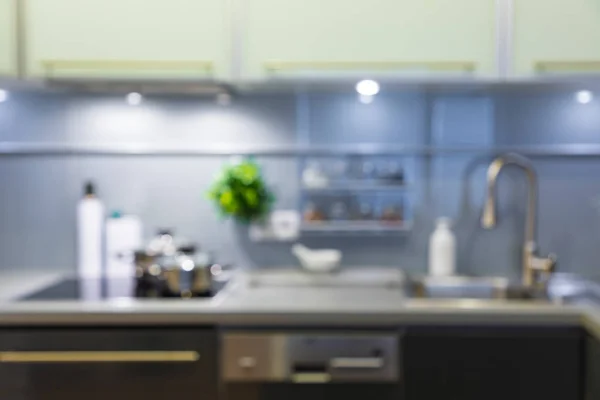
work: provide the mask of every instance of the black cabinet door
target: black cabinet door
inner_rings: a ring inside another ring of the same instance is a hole
[[[124,329],[56,329],[40,328],[36,329],[8,329],[0,331],[0,398],[10,400],[128,400],[135,399],[154,400],[176,398],[217,400],[217,336],[215,331],[208,329],[171,328],[167,329],[138,328]]]
[[[467,400],[520,400],[542,399],[547,400],[582,399],[582,369],[583,333],[579,329],[559,328],[479,328],[471,327],[442,329],[426,328],[409,329],[405,338],[404,348],[405,387],[407,400],[433,400],[443,398]]]
[[[339,400],[403,400],[402,388],[400,384],[390,383],[363,383],[303,384],[279,383],[237,384],[228,384],[223,388],[221,400]]]
[[[600,400],[600,341],[590,336],[587,338],[586,349],[586,400]]]

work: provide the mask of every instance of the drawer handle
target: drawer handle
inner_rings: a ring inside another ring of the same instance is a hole
[[[241,357],[238,361],[238,366],[243,369],[252,369],[252,368],[256,367],[257,363],[256,359],[253,357]]]
[[[291,378],[293,383],[302,384],[308,384],[327,383],[331,381],[331,375],[325,372],[321,373],[321,372],[309,372],[305,373],[294,373]]]
[[[272,60],[264,63],[264,68],[268,71],[273,73],[277,72],[310,70],[333,71],[354,71],[365,70],[388,71],[411,70],[424,70],[454,72],[473,72],[477,69],[475,62],[456,61],[458,62],[448,61],[433,62],[423,61],[365,61],[361,62],[347,61],[288,61]]]
[[[123,70],[136,71],[145,70],[166,71],[170,70],[185,71],[193,71],[195,70],[210,73],[214,71],[214,62],[203,60],[196,61],[188,60],[99,60],[80,59],[81,60],[54,59],[52,60],[43,60],[41,63],[47,75],[52,75],[52,73],[58,70]]]
[[[0,352],[0,363],[92,363],[115,362],[194,362],[199,361],[200,355],[197,351],[55,351],[10,351],[6,352]]]
[[[600,73],[600,61],[540,61],[535,63],[535,70],[539,73],[556,73],[577,72]]]
[[[379,369],[383,368],[384,364],[384,360],[381,358],[369,358],[334,358],[330,360],[330,367],[337,369]]]

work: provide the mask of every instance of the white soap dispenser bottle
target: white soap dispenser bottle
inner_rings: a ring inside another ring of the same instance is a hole
[[[451,228],[451,219],[443,217],[436,220],[436,227],[430,237],[429,246],[429,275],[437,277],[454,275],[455,271],[456,257],[456,240]]]
[[[79,202],[77,206],[77,268],[79,276],[85,278],[99,278],[103,273],[103,246],[104,206],[96,194],[94,186],[91,182],[85,184],[84,196]]]

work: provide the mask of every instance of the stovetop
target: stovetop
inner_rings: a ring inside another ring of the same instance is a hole
[[[56,283],[50,285],[18,299],[20,301],[61,300],[72,300],[93,301],[124,298],[181,298],[180,294],[159,292],[139,281],[134,278],[100,278],[96,279],[80,278],[67,278]],[[210,289],[200,293],[195,293],[193,298],[209,298],[214,296],[225,286],[226,282],[213,281]]]

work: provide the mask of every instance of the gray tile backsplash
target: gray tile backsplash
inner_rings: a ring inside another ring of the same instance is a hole
[[[218,106],[211,101],[186,98],[150,98],[140,107],[128,107],[121,97],[42,93],[13,94],[11,101],[0,104],[0,140],[55,143],[149,143],[168,146],[218,143],[226,146],[315,144],[329,146],[360,143],[423,146],[469,146],[488,147],[519,144],[600,143],[600,101],[581,106],[573,101],[572,93],[532,93],[521,91],[507,93],[439,94],[409,91],[396,94],[383,94],[371,105],[362,105],[352,94],[289,94],[241,96],[229,107]],[[272,267],[296,264],[287,244],[250,242],[245,228],[218,219],[203,193],[227,157],[123,156],[8,156],[0,158],[0,269],[39,268],[73,271],[75,262],[75,207],[85,180],[93,178],[108,209],[138,214],[144,220],[146,237],[158,227],[175,227],[177,232],[220,254],[222,260],[252,267]],[[414,229],[405,235],[383,236],[312,236],[301,239],[309,246],[342,248],[346,265],[394,265],[415,272],[425,271],[428,237],[437,216],[454,217],[459,246],[459,271],[463,273],[502,275],[518,279],[526,190],[523,176],[513,169],[503,173],[499,188],[499,227],[485,232],[478,223],[485,187],[485,171],[490,159],[483,154],[448,154],[430,157],[408,156],[401,158],[411,185],[411,200]],[[541,253],[556,252],[561,270],[595,275],[600,253],[600,160],[593,158],[535,158],[534,162],[540,177],[539,222],[539,241]],[[299,208],[300,191],[298,178],[301,160],[291,157],[258,157],[276,193],[278,208]]]

